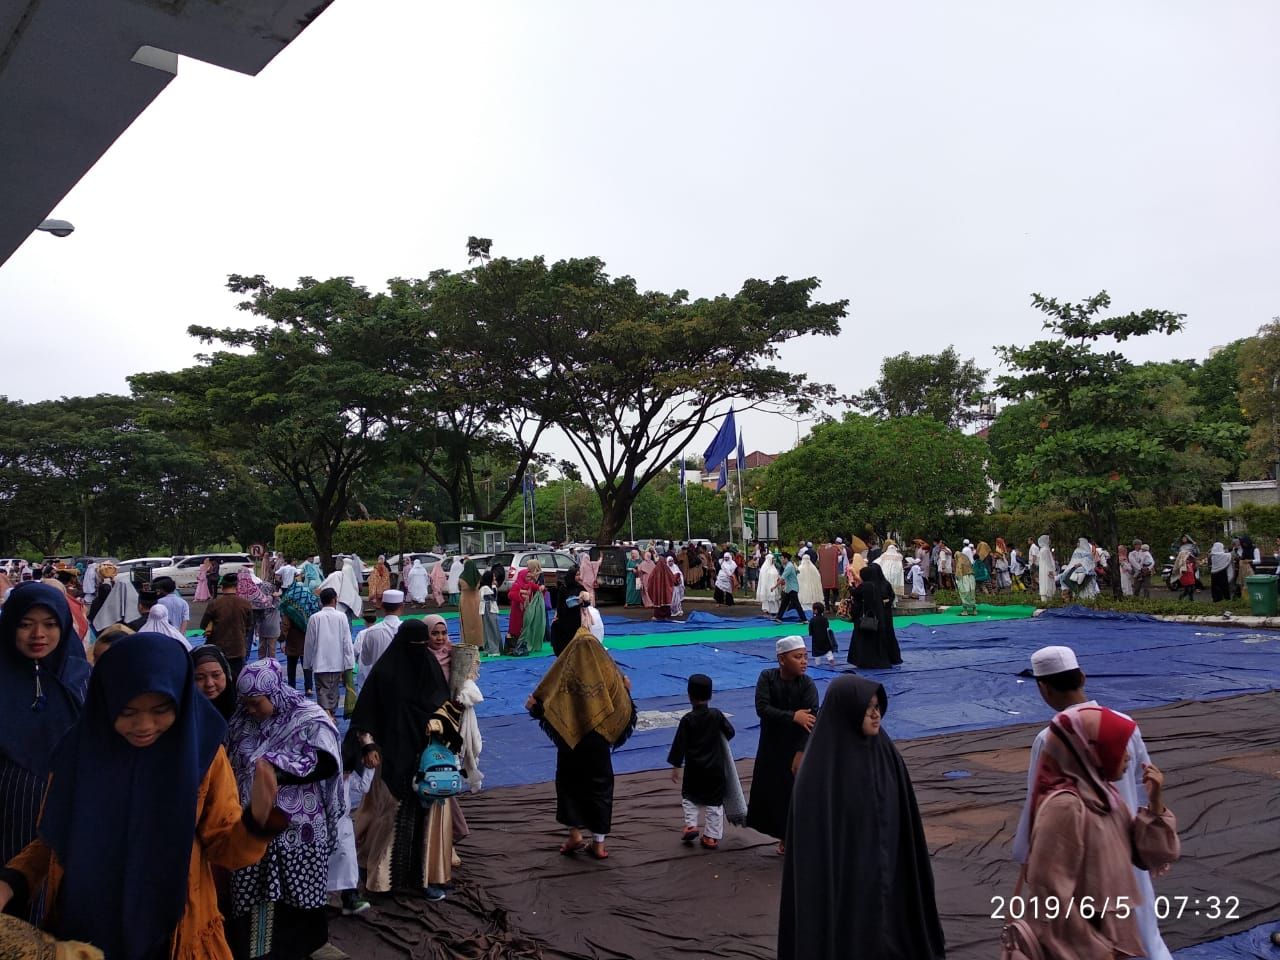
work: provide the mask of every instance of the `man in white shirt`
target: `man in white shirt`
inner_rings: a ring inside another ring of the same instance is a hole
[[[1072,649],[1064,646],[1049,646],[1036,651],[1031,658],[1032,672],[1042,699],[1056,713],[1076,705],[1097,705],[1095,701],[1088,699],[1084,690],[1085,676]],[[1147,960],[1173,960],[1160,934],[1154,908],[1154,894],[1150,874],[1134,866],[1134,876],[1140,902],[1132,907]],[[1148,800],[1142,781],[1143,771],[1150,758],[1139,729],[1135,728],[1129,742],[1130,761],[1122,779],[1112,784],[1123,799],[1132,815]],[[1030,799],[1035,783],[1040,756],[1050,731],[1047,727],[1038,733],[1032,747],[1028,779],[1028,794],[1019,821],[1013,845],[1014,858],[1025,865],[1030,851]]]
[[[372,623],[358,634],[355,643],[356,655],[359,661],[358,686],[362,687],[377,661],[390,645],[401,624],[399,617],[404,605],[404,593],[399,590],[389,589],[383,592],[381,604],[385,617],[377,623]]]
[[[98,566],[97,561],[90,561],[85,570],[82,588],[84,602],[86,609],[92,606],[97,591],[99,579]]]
[[[185,635],[191,617],[189,604],[178,593],[175,580],[171,577],[161,576],[152,581],[152,588],[158,595],[158,603],[166,609],[169,624]]]
[[[337,591],[326,587],[320,592],[321,609],[308,620],[304,645],[303,670],[313,670],[318,704],[335,718],[344,673],[354,668],[355,658],[350,624],[345,613],[337,608]]]
[[[274,578],[278,579],[282,589],[286,589],[293,585],[298,573],[298,568],[295,566],[287,558],[282,561],[281,566],[277,567],[274,573]]]

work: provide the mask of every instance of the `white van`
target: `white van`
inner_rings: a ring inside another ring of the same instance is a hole
[[[151,568],[151,580],[164,576],[171,577],[175,582],[180,593],[194,593],[197,577],[202,564],[206,558],[213,557],[219,564],[219,576],[237,572],[243,567],[253,567],[253,561],[246,553],[207,553],[187,556],[170,565]]]

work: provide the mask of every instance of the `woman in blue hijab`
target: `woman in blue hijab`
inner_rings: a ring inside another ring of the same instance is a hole
[[[55,746],[81,713],[90,671],[65,595],[50,585],[27,582],[14,589],[0,611],[0,864],[6,863],[34,838]]]
[[[184,643],[162,634],[139,633],[114,643],[94,667],[82,714],[56,750],[38,835],[0,874],[0,908],[43,891],[46,909],[43,926],[59,938],[90,942],[114,960],[231,960],[217,904],[211,865],[235,869],[260,860],[271,837],[285,828],[289,819],[275,808],[276,784],[270,765],[260,764],[247,807],[242,810],[233,773],[223,745],[226,725],[213,705],[194,686],[192,661]]]

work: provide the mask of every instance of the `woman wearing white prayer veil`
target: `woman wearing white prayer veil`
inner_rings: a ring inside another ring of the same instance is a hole
[[[885,540],[883,553],[873,562],[881,567],[886,579],[892,586],[895,594],[900,597],[906,597],[904,562],[902,555],[893,540]]]
[[[1094,557],[1092,545],[1087,538],[1081,537],[1069,561],[1063,569],[1059,577],[1059,583],[1063,590],[1069,590],[1075,599],[1089,599],[1098,595],[1100,591],[1097,585],[1096,578],[1097,565]]]
[[[337,594],[340,607],[345,607],[349,620],[362,615],[363,603],[360,593],[359,582],[352,559],[348,558],[343,561],[342,570],[331,573],[321,585],[321,589],[332,588]]]
[[[406,580],[407,589],[412,600],[418,604],[424,604],[428,593],[428,576],[419,559],[415,559]]]
[[[1057,595],[1057,568],[1051,548],[1051,538],[1047,535],[1042,535],[1037,542],[1037,559],[1040,596],[1042,600],[1051,600]]]
[[[766,553],[760,564],[756,596],[762,607],[762,611],[769,616],[776,617],[780,606],[780,592],[779,588],[780,574],[771,553]]]
[[[798,571],[798,581],[799,585],[798,596],[799,602],[806,611],[811,610],[813,604],[822,601],[824,597],[820,572],[812,560],[810,552],[806,552],[801,559]]]
[[[183,641],[184,645],[189,646],[185,634],[168,622],[168,612],[165,607],[157,603],[149,611],[146,623],[139,632],[158,633]]]

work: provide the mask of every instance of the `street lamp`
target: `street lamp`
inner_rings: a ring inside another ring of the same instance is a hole
[[[75,230],[74,225],[67,221],[58,219],[46,219],[37,226],[36,230],[50,233],[57,237],[67,237]]]

